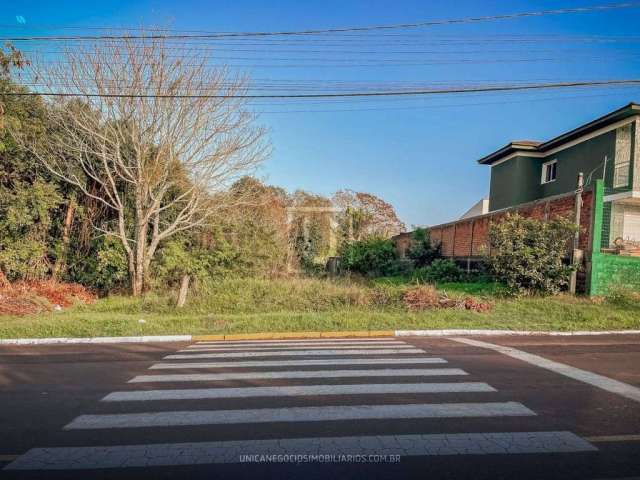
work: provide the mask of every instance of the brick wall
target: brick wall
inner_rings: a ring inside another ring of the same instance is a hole
[[[551,219],[558,216],[564,216],[570,219],[574,218],[574,193],[566,195],[544,199],[488,214],[445,224],[434,226],[429,228],[431,240],[434,244],[440,243],[443,256],[458,259],[465,259],[481,257],[490,253],[488,238],[489,229],[491,222],[498,221],[506,214],[517,212],[524,216],[542,220]],[[584,192],[582,196],[583,201],[579,244],[581,249],[589,250],[592,218],[593,195],[591,190]]]

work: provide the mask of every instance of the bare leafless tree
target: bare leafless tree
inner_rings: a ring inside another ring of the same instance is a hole
[[[71,99],[56,97],[51,102],[52,129],[48,142],[27,145],[50,171],[113,211],[113,221],[96,226],[103,234],[120,238],[128,259],[132,295],[138,295],[143,291],[155,253],[162,242],[176,233],[194,229],[213,221],[218,213],[230,209],[230,202],[244,201],[227,193],[229,184],[249,172],[267,156],[269,148],[264,129],[256,125],[256,120],[242,97],[248,89],[248,78],[231,75],[227,68],[213,64],[211,58],[200,50],[192,52],[185,46],[177,49],[154,31],[142,31],[143,38],[128,38],[97,42],[89,46],[67,48],[62,61],[32,61],[32,77],[38,79],[43,92],[66,92],[74,95]]]

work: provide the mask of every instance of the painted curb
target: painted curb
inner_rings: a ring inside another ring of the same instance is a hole
[[[164,336],[142,336],[120,337],[104,337],[68,338],[44,338],[10,339],[0,339],[0,345],[37,345],[60,344],[99,344],[122,343],[136,343],[159,342],[171,342],[192,341],[192,335],[166,335]]]
[[[398,337],[409,336],[424,336],[443,337],[464,335],[477,336],[572,336],[589,336],[612,335],[619,335],[640,334],[640,330],[635,330],[593,331],[528,331],[504,330],[483,330],[461,329],[444,329],[442,330],[396,330],[394,336]]]
[[[495,330],[451,329],[443,329],[439,330],[395,330],[349,331],[317,332],[286,332],[243,334],[209,335],[172,335],[117,337],[51,338],[0,339],[0,345],[41,345],[64,344],[98,344],[131,343],[166,342],[244,340],[267,340],[317,338],[357,338],[380,337],[406,337],[410,336],[427,337],[472,336],[587,336],[640,334],[640,330],[590,331],[573,331],[569,332],[555,331],[529,331]]]

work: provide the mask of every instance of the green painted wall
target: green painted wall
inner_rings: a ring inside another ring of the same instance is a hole
[[[588,277],[588,290],[590,295],[606,295],[614,289],[623,288],[635,290],[640,290],[640,258],[601,253],[600,249],[608,230],[608,223],[605,213],[606,205],[603,201],[605,189],[603,180],[597,180],[594,189],[593,226],[592,235],[592,249],[590,261],[590,269]]]
[[[489,210],[491,211],[516,205],[534,200],[541,197],[541,192],[539,182],[541,173],[539,159],[519,156],[495,166],[491,167],[490,194]],[[537,177],[537,182],[533,181]]]
[[[584,172],[586,182],[590,173],[592,182],[598,178],[602,178],[602,169],[605,155],[608,159],[606,179],[605,177],[606,194],[629,190],[629,186],[625,188],[612,189],[616,131],[613,130],[583,142],[544,158],[538,158],[519,156],[497,165],[491,168],[490,199],[489,210],[496,210],[547,197],[571,192],[575,189],[578,172]],[[542,163],[557,159],[557,177],[555,181],[545,184],[540,183],[542,168]],[[632,152],[635,152],[634,138],[635,140],[635,124],[632,128]]]
[[[611,202],[604,202],[603,208],[602,223],[602,234],[600,247],[605,248],[609,247],[610,243],[610,228],[611,224],[612,204]]]
[[[640,290],[640,258],[616,255],[612,254],[595,254],[592,262],[591,283],[592,286],[590,290],[590,295],[605,295],[616,289],[624,288],[622,289]]]

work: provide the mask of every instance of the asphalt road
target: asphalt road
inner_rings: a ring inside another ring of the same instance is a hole
[[[208,478],[520,478],[626,478],[640,476],[640,335],[617,336],[428,338],[334,339],[277,341],[95,345],[0,346],[0,475],[4,478]]]

